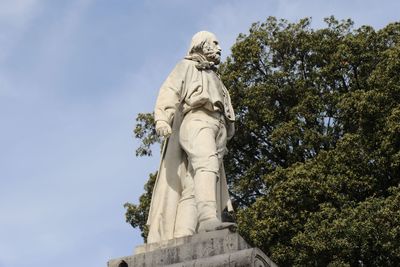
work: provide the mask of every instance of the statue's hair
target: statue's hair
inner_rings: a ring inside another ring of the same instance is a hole
[[[203,51],[203,47],[206,42],[211,40],[211,39],[216,36],[212,33],[207,31],[200,31],[193,35],[189,49],[188,54],[190,55],[194,53],[198,53]]]

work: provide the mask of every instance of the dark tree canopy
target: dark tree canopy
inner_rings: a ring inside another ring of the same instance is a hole
[[[219,69],[222,79],[229,90],[237,116],[236,133],[228,145],[229,153],[225,159],[229,187],[234,203],[240,232],[249,242],[259,247],[281,266],[396,266],[400,260],[400,23],[393,23],[378,31],[366,25],[354,30],[352,20],[338,21],[332,17],[326,19],[327,27],[320,29],[312,29],[308,17],[294,24],[271,17],[263,23],[254,23],[247,34],[240,34],[232,49],[232,53]],[[140,227],[145,239],[147,232],[144,226],[155,176],[153,174],[138,205],[127,204],[127,221],[135,227]],[[151,114],[139,114],[135,135],[143,140],[143,145],[138,151],[139,156],[151,154],[150,146],[159,140],[155,137]]]

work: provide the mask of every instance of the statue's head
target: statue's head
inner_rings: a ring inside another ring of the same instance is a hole
[[[194,53],[198,53],[204,55],[208,61],[214,62],[216,65],[220,63],[221,53],[221,48],[218,41],[217,37],[212,33],[207,31],[200,31],[193,36],[192,39],[188,54],[190,55]]]

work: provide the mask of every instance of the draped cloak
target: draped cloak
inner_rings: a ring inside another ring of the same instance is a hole
[[[162,120],[172,125],[172,133],[170,137],[164,141],[161,158],[161,162],[153,191],[147,223],[149,227],[149,232],[147,240],[148,243],[160,242],[174,238],[174,234],[177,210],[182,191],[181,177],[187,174],[188,162],[187,157],[179,143],[179,132],[181,124],[185,114],[191,109],[201,107],[213,108],[209,104],[212,99],[211,90],[215,90],[215,79],[212,80],[210,75],[217,75],[209,70],[207,71],[196,68],[196,62],[188,59],[183,59],[175,68],[161,87],[157,101],[155,111],[155,121]],[[225,172],[224,173],[223,163],[220,167],[217,184],[217,216],[221,219],[221,213],[226,207],[228,211],[233,210],[229,197]],[[219,84],[224,92],[224,112],[227,119],[227,124],[228,140],[233,136],[234,127],[233,125],[234,115],[233,110],[228,92],[218,77]]]

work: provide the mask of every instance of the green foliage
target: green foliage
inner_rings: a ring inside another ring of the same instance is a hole
[[[231,90],[238,116],[238,130],[234,140],[230,144],[230,153],[227,158],[231,189],[239,202],[238,220],[242,234],[254,244],[260,247],[282,266],[394,266],[400,261],[399,244],[399,192],[397,187],[399,183],[400,117],[399,70],[400,58],[400,24],[391,24],[378,32],[367,25],[353,31],[351,21],[338,22],[333,18],[326,19],[329,27],[315,31],[309,27],[311,20],[305,19],[296,24],[270,18],[264,23],[253,24],[248,35],[240,35],[222,71],[224,81]]]
[[[237,218],[241,234],[251,243],[259,247],[281,266],[395,266],[400,260],[400,187],[400,23],[393,23],[378,31],[367,25],[354,30],[352,20],[339,21],[332,17],[325,19],[328,27],[315,30],[310,27],[311,20],[307,18],[294,23],[269,17],[264,23],[254,23],[247,34],[240,34],[230,56],[220,67],[219,72],[230,93],[237,116],[236,133],[228,145],[229,152],[225,159],[226,169],[230,191],[237,211]],[[141,138],[144,146],[139,155],[151,155],[150,145],[156,142],[151,114],[140,117],[137,137]],[[127,217],[133,226],[143,227],[150,198],[152,181],[140,201],[140,205],[128,210]]]
[[[139,113],[136,119],[137,123],[134,130],[134,134],[136,138],[141,139],[141,144],[136,151],[136,156],[151,156],[152,154],[151,146],[154,144],[161,143],[160,137],[156,134],[155,127],[154,115],[151,113]]]

